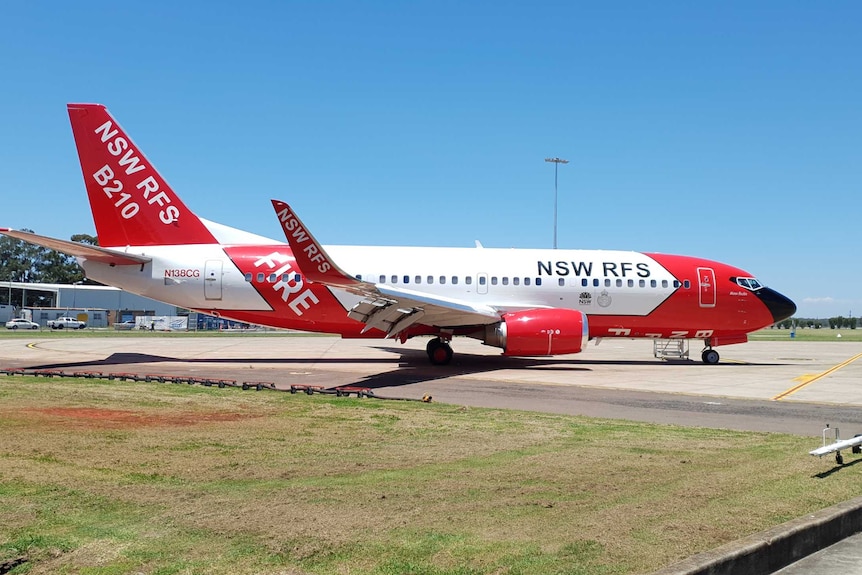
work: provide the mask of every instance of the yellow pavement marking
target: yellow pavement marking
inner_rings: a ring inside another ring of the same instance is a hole
[[[841,363],[819,374],[806,374],[793,379],[796,381],[800,381],[800,383],[793,387],[773,397],[772,400],[780,400],[796,392],[810,384],[850,364],[858,359],[862,358],[862,352]]]

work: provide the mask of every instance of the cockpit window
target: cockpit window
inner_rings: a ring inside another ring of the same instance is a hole
[[[735,278],[736,283],[741,286],[752,291],[755,291],[763,287],[764,287],[759,281],[754,278]]]

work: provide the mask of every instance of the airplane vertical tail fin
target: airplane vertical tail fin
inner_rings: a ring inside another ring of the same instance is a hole
[[[100,245],[110,247],[218,243],[213,235],[199,218],[189,210],[105,108],[98,104],[68,104],[68,111]]]

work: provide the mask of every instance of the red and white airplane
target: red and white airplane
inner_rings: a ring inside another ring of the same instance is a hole
[[[347,338],[397,338],[403,342],[415,336],[430,336],[427,351],[432,364],[446,364],[452,359],[451,338],[465,335],[502,349],[506,356],[546,356],[581,352],[590,338],[701,339],[705,347],[701,359],[710,365],[720,361],[714,346],[747,342],[747,334],[794,315],[796,304],[737,267],[700,258],[628,251],[359,246],[321,246],[287,204],[272,200],[288,244],[199,218],[182,201],[102,105],[70,103],[68,110],[100,246],[96,247],[4,228],[0,233],[75,256],[90,279],[175,305],[252,324],[338,334]]]

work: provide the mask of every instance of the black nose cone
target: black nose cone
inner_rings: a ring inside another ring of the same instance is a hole
[[[791,317],[795,314],[797,309],[794,302],[776,291],[769,288],[761,288],[754,293],[761,299],[771,313],[776,323]]]

